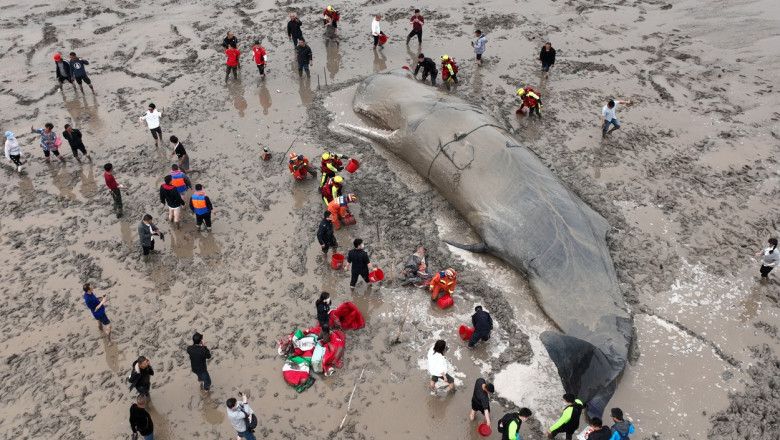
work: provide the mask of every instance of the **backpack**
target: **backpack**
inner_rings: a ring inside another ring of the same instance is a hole
[[[246,431],[253,432],[256,428],[258,424],[258,420],[255,414],[249,414],[243,410],[243,406],[239,403],[239,408],[245,416],[244,420],[246,425]]]
[[[458,73],[458,67],[454,59],[452,58],[450,58],[451,65],[454,73]]]
[[[498,432],[502,434],[502,439],[508,439],[508,428],[511,422],[515,420],[518,424],[521,423],[519,417],[519,413],[515,412],[509,412],[504,415],[498,422],[497,428]]]

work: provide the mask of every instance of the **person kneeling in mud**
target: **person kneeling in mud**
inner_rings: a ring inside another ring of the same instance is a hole
[[[408,261],[401,274],[404,278],[403,285],[414,283],[414,284],[418,285],[432,278],[432,275],[427,272],[427,264],[425,258],[425,254],[426,250],[424,246],[420,245],[415,252],[410,256]]]

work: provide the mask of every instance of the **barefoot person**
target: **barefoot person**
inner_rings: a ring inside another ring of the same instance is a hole
[[[444,380],[448,385],[450,391],[454,391],[455,387],[454,378],[447,373],[447,361],[444,357],[444,351],[447,349],[445,340],[437,340],[433,347],[431,349],[428,354],[428,369],[431,376],[429,387],[431,390],[435,390],[435,384],[440,380]]]
[[[471,401],[472,410],[469,417],[471,421],[475,420],[476,413],[479,412],[484,415],[486,424],[490,426],[490,407],[489,403],[490,395],[494,393],[495,389],[493,383],[487,383],[484,378],[480,378],[475,381],[473,395]]]
[[[109,292],[101,298],[96,297],[93,292],[93,286],[90,282],[83,285],[83,297],[87,306],[90,310],[98,323],[98,329],[110,342],[111,328],[111,324],[106,314],[105,305]]]
[[[612,132],[620,128],[619,122],[615,115],[617,104],[633,105],[633,100],[624,101],[618,100],[619,101],[609,100],[607,104],[603,108],[601,117],[602,137],[606,136]],[[611,129],[608,126],[613,125]]]
[[[479,29],[475,31],[475,37],[477,38],[476,42],[471,42],[471,46],[473,47],[474,52],[476,55],[477,64],[481,67],[483,64],[482,58],[484,53],[486,49],[486,42],[487,42],[486,38]]]
[[[5,134],[6,139],[5,144],[5,152],[6,158],[9,163],[13,164],[17,172],[21,172],[23,168],[23,164],[21,160],[21,150],[18,141],[13,133],[9,131],[6,131]]]
[[[80,130],[74,128],[69,124],[65,124],[64,129],[62,136],[68,141],[72,151],[74,157],[80,164],[81,162],[78,156],[79,156],[79,150],[87,159],[91,160],[91,158],[87,151],[85,146],[82,140],[82,135]]]
[[[768,241],[768,247],[755,254],[758,257],[763,257],[761,268],[760,267],[761,281],[768,280],[768,275],[780,262],[780,253],[777,249],[778,242],[777,238],[770,238]]]
[[[182,197],[176,188],[172,183],[173,178],[169,175],[164,177],[164,183],[160,186],[159,193],[159,198],[161,203],[168,208],[168,222],[173,222],[175,228],[179,229],[182,207],[184,204]]]
[[[161,111],[157,111],[154,103],[150,103],[148,107],[148,111],[146,113],[139,117],[139,123],[146,122],[155,142],[155,146],[158,146],[158,136],[161,141],[162,137],[162,132],[160,124],[160,120],[164,113],[164,107]]]
[[[54,125],[50,123],[46,123],[44,129],[35,129],[33,125],[31,128],[31,132],[38,133],[41,135],[40,145],[44,153],[46,163],[50,163],[50,155],[53,154],[62,162],[66,161],[60,154],[58,150],[62,140],[58,140],[56,133],[53,131]]]

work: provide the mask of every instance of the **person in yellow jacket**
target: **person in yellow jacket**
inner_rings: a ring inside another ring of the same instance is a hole
[[[522,100],[522,103],[521,107],[518,111],[519,113],[523,113],[523,105],[529,109],[528,116],[530,116],[536,111],[537,116],[541,118],[541,111],[542,101],[540,96],[536,91],[529,87],[518,89],[517,94]]]
[[[342,190],[344,178],[340,176],[335,176],[327,181],[321,190],[321,194],[326,205],[328,205],[332,200],[337,198],[342,195]]]
[[[563,395],[563,399],[566,405],[558,421],[547,430],[548,439],[554,439],[558,433],[565,433],[566,437],[566,440],[572,440],[573,434],[579,426],[579,423],[582,410],[584,406],[581,400],[576,398],[573,394],[567,393]]]
[[[320,186],[321,189],[329,178],[335,177],[337,172],[339,172],[344,169],[342,159],[349,159],[349,156],[331,152],[322,153],[321,170],[322,176]]]

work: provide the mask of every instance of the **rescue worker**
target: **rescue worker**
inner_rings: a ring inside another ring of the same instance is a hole
[[[180,171],[178,164],[172,164],[170,176],[173,178],[171,183],[178,191],[183,201],[185,200],[183,195],[188,189],[192,188],[191,181],[187,175]]]
[[[457,283],[457,273],[452,267],[435,274],[430,283],[431,297],[432,302],[439,300],[440,292],[444,295],[452,295]]]
[[[328,179],[324,186],[322,188],[321,192],[324,201],[326,205],[330,203],[330,201],[342,195],[343,177],[339,176],[335,176],[335,177]]]
[[[357,197],[353,194],[349,194],[346,196],[340,196],[332,200],[328,205],[328,210],[331,214],[331,220],[335,229],[340,229],[340,220],[349,213],[348,204],[351,203],[357,202]]]
[[[338,27],[338,22],[340,18],[340,14],[332,6],[328,5],[323,13],[324,18],[323,21],[324,25],[326,26],[328,22],[328,16],[332,21],[334,29]]]
[[[441,58],[442,64],[441,68],[442,70],[442,79],[445,84],[447,84],[451,81],[457,84],[458,83],[457,76],[458,68],[454,60],[445,54]]]
[[[349,156],[331,152],[327,152],[322,154],[321,168],[322,176],[320,184],[321,189],[329,178],[335,177],[336,173],[342,171],[344,167],[343,166],[342,159],[349,159]]]
[[[213,208],[210,199],[205,193],[201,184],[196,184],[194,193],[191,197],[189,205],[196,215],[196,224],[199,232],[201,228],[202,223],[205,223],[206,230],[210,232],[211,230],[211,212]]]
[[[434,61],[430,58],[425,57],[423,53],[418,54],[418,62],[414,72],[414,77],[416,78],[418,74],[421,67],[423,71],[422,81],[424,82],[430,74],[431,80],[431,85],[436,87],[436,76],[438,75],[438,71]]]
[[[311,173],[313,177],[316,177],[316,169],[309,164],[309,160],[304,155],[300,155],[296,153],[292,152],[289,156],[289,160],[288,165],[290,172],[294,175],[300,170],[298,174],[301,178],[296,177],[296,179],[301,180],[306,177],[307,173]]]
[[[566,440],[572,440],[573,434],[579,426],[581,412],[584,406],[582,401],[576,398],[573,394],[568,393],[563,395],[563,399],[566,404],[558,421],[547,430],[546,432],[548,439],[554,439],[558,433],[565,433]]]
[[[529,109],[528,116],[531,116],[535,111],[540,118],[541,116],[541,111],[542,101],[539,95],[530,87],[517,89],[517,95],[521,97],[522,101],[522,105],[518,112],[523,114],[523,105]]]

